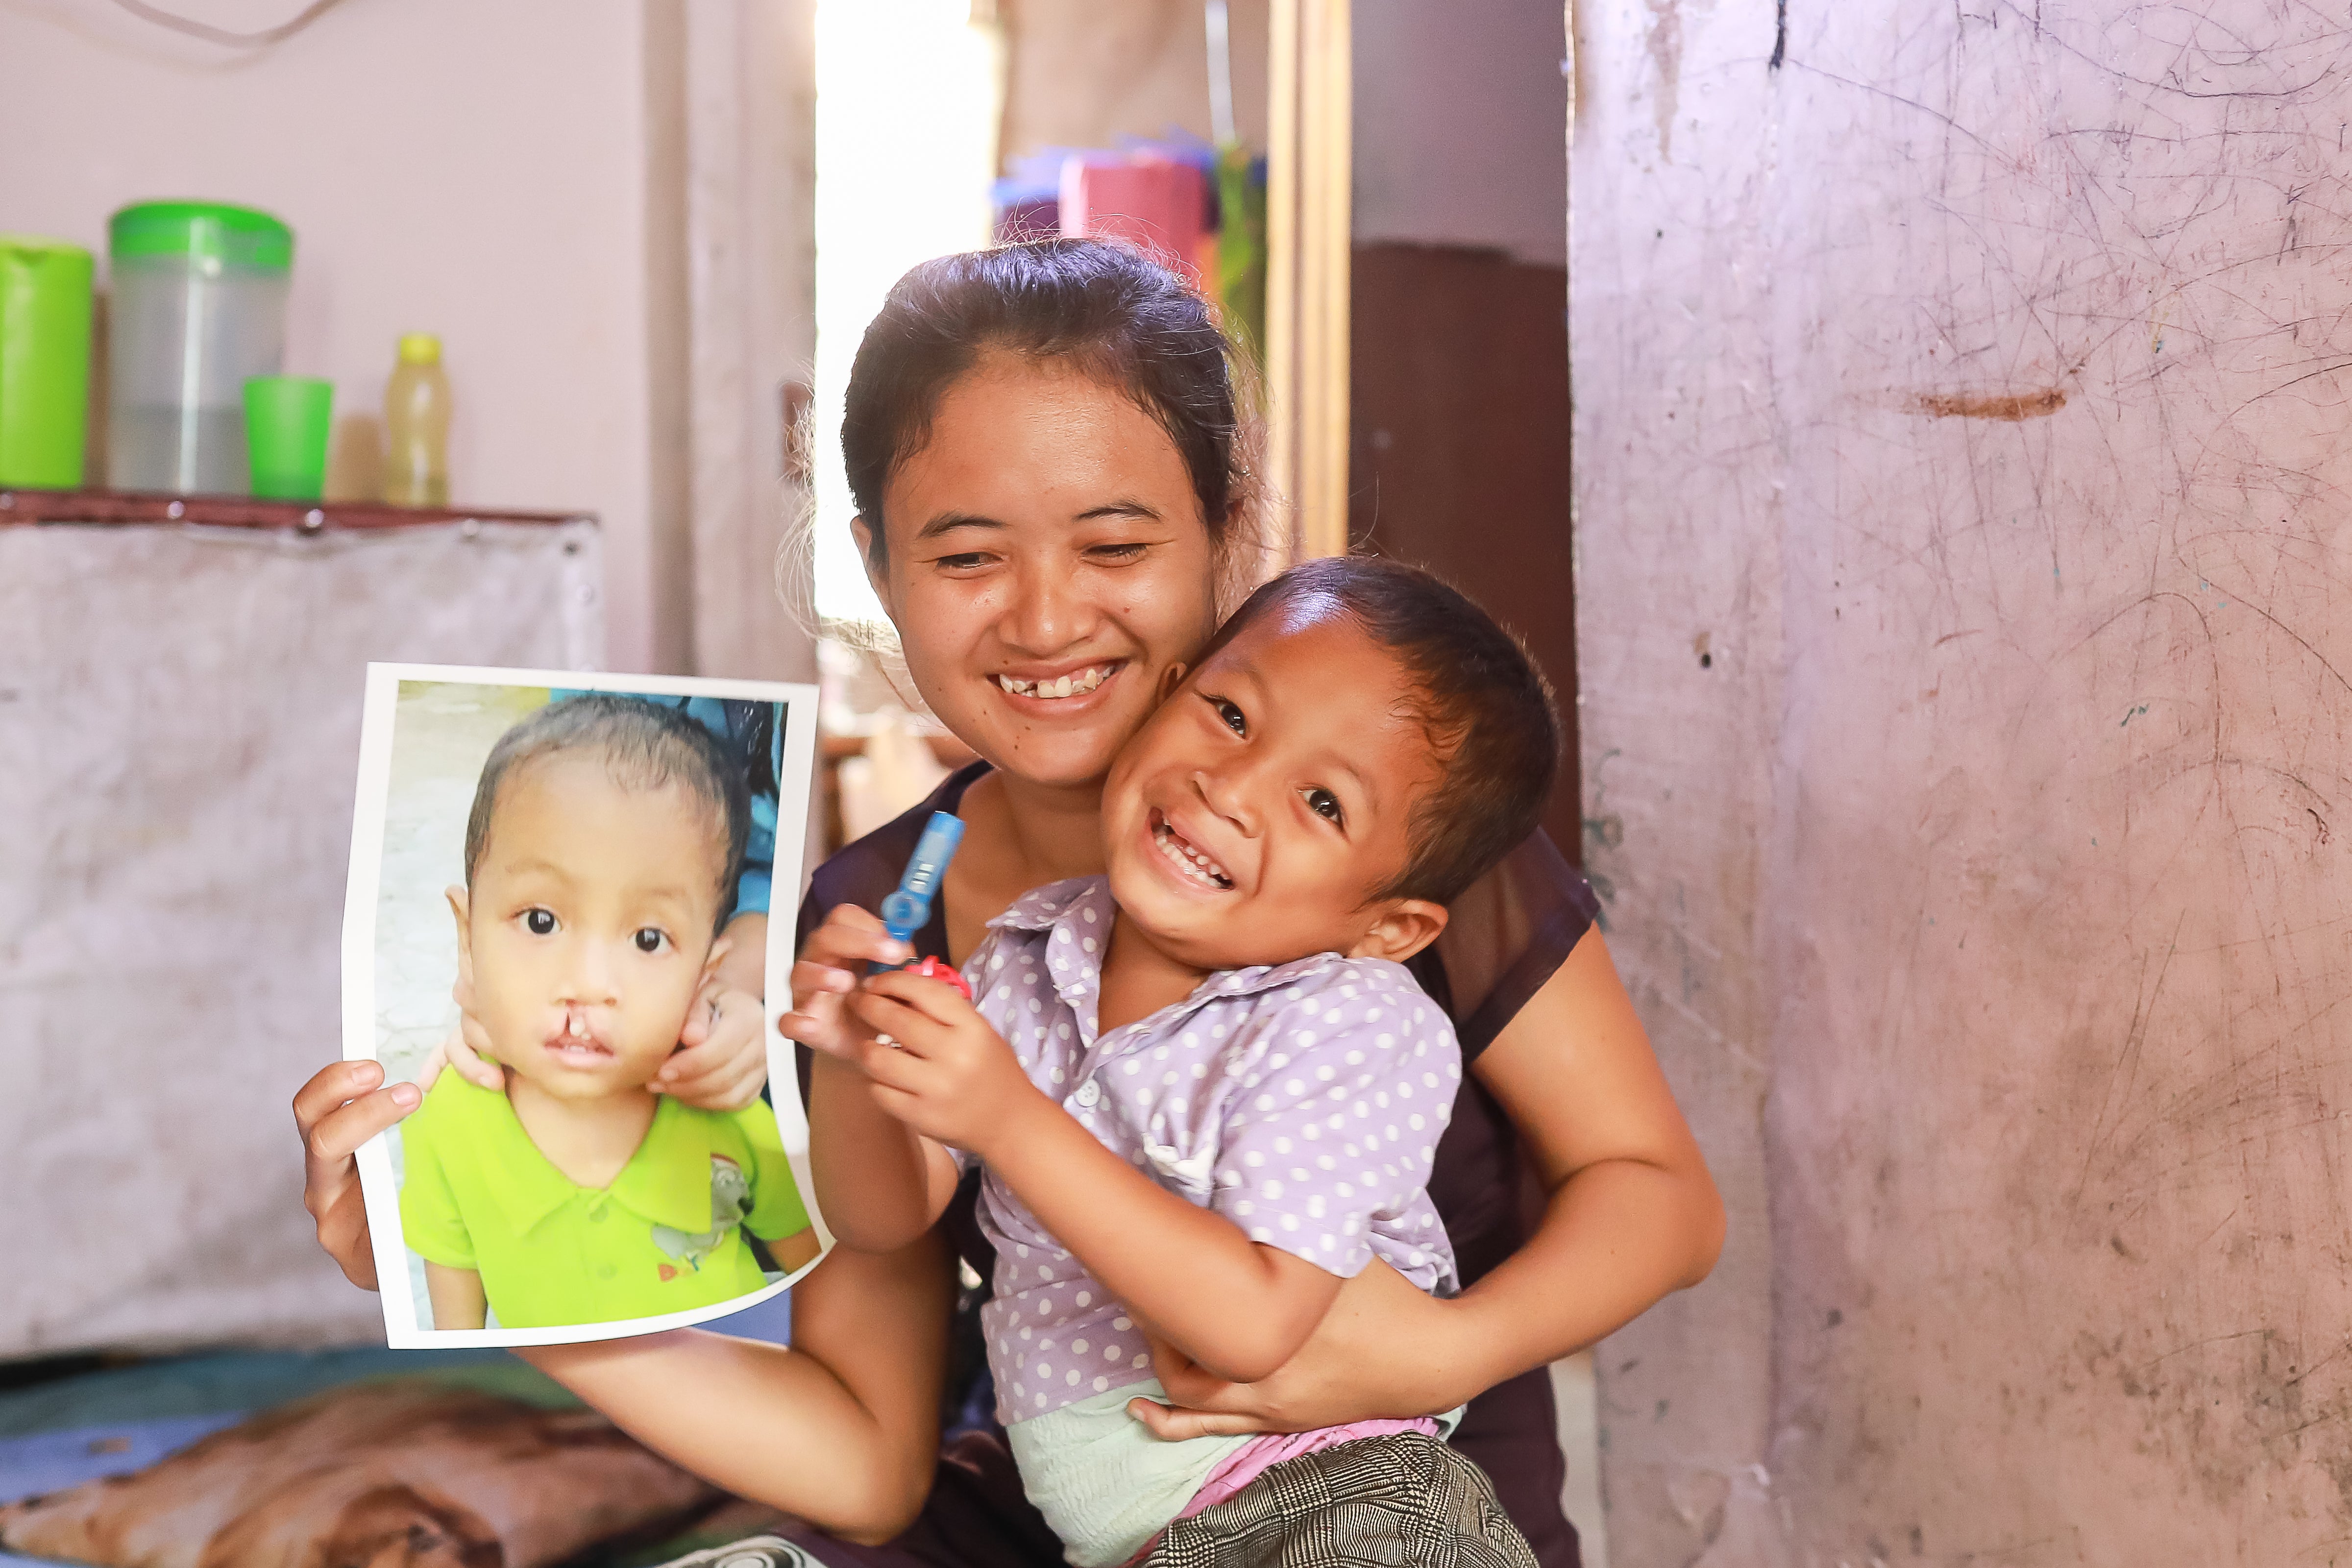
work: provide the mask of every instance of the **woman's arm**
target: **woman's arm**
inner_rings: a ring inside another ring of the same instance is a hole
[[[856,971],[872,962],[902,963],[908,952],[869,911],[843,903],[811,934],[791,975],[794,1009],[780,1019],[781,1033],[812,1048],[808,1115],[816,1202],[838,1240],[861,1251],[889,1252],[908,1245],[936,1221],[952,1197],[959,1178],[950,1156],[881,1109],[859,1059],[873,1046],[869,1034],[846,1012],[845,1000],[857,985]]]
[[[688,1329],[641,1338],[528,1349],[518,1352],[655,1451],[730,1492],[768,1504],[849,1540],[874,1544],[901,1533],[920,1509],[935,1470],[952,1277],[944,1246],[935,1233],[897,1254],[867,1255],[839,1247],[793,1289],[793,1348]]]
[[[1725,1222],[1721,1201],[1595,927],[1471,1067],[1509,1117],[1549,1196],[1538,1229],[1518,1251],[1453,1301],[1427,1299],[1378,1264],[1351,1279],[1309,1344],[1275,1376],[1247,1386],[1220,1381],[1169,1354],[1160,1357],[1160,1374],[1180,1408],[1141,1412],[1162,1437],[1258,1430],[1300,1430],[1374,1416],[1410,1416],[1448,1409],[1502,1381],[1592,1343],[1671,1292],[1703,1280],[1721,1250]]]
[[[811,1157],[817,1202],[837,1238],[845,1246],[866,1251],[889,1251],[908,1245],[935,1224],[953,1197],[960,1175],[947,1152],[883,1110],[876,1102],[873,1081],[856,1066],[820,1054],[812,1063],[810,1104]]]

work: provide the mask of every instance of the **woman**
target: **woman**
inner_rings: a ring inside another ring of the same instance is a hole
[[[893,885],[929,811],[956,811],[968,831],[916,951],[961,961],[993,917],[1031,887],[1101,869],[1098,795],[1112,756],[1146,717],[1165,672],[1190,660],[1217,625],[1221,594],[1249,578],[1244,445],[1220,334],[1197,296],[1156,265],[1110,246],[1055,239],[927,262],[900,282],[862,342],[845,413],[844,443],[861,549],[924,700],[980,757],[913,813],[844,850],[818,870],[804,909],[791,1035],[829,1030],[861,964],[893,955],[877,921],[845,918],[811,937],[836,905],[870,909]],[[1454,1441],[1488,1470],[1505,1504],[1548,1566],[1575,1563],[1575,1537],[1557,1509],[1562,1472],[1545,1367],[1706,1274],[1722,1242],[1722,1206],[1606,952],[1590,891],[1539,834],[1454,906],[1445,938],[1414,963],[1416,976],[1454,1019],[1470,1068],[1431,1183],[1470,1286],[1455,1300],[1432,1300],[1379,1265],[1350,1281],[1308,1349],[1262,1384],[1223,1385],[1183,1365],[1156,1369],[1179,1405],[1153,1420],[1163,1435],[1293,1429],[1471,1406]],[[893,1258],[836,1254],[797,1289],[793,1352],[696,1332],[530,1353],[533,1360],[648,1444],[720,1484],[833,1530],[802,1543],[825,1562],[1050,1564],[1059,1548],[1024,1503],[999,1434],[976,1430],[927,1461],[947,1356],[948,1273],[937,1238]],[[298,1097],[321,1240],[359,1283],[373,1283],[350,1152],[407,1110],[362,1062],[327,1068]],[[949,1228],[981,1278],[988,1273],[967,1213]],[[1523,1226],[1523,1174],[1544,1194],[1532,1233]]]

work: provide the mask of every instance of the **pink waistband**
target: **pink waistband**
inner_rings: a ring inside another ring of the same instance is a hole
[[[1433,1418],[1375,1419],[1296,1434],[1269,1434],[1259,1436],[1233,1453],[1213,1469],[1178,1517],[1190,1517],[1235,1495],[1272,1465],[1344,1443],[1370,1436],[1412,1433],[1437,1436],[1441,1428]]]

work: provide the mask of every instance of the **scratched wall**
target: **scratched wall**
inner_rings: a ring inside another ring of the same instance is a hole
[[[2340,5],[1900,0],[1868,6],[1769,0],[1601,0],[1580,8],[1571,258],[1588,858],[1607,900],[1611,940],[1727,1186],[1736,1233],[1717,1278],[1608,1342],[1601,1357],[1612,1558],[1618,1563],[2352,1563],[2352,35]]]

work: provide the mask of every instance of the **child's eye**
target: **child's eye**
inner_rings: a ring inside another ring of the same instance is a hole
[[[1344,816],[1340,804],[1333,794],[1327,789],[1317,787],[1305,791],[1305,797],[1311,811],[1336,825],[1344,825]]]
[[[640,952],[648,954],[655,954],[664,951],[670,942],[665,933],[657,928],[641,928],[634,935],[635,944]]]
[[[1237,735],[1245,737],[1247,733],[1246,717],[1236,704],[1227,699],[1202,694],[1221,720]]]
[[[527,930],[533,935],[545,936],[552,934],[557,928],[558,921],[552,912],[543,908],[534,907],[525,911],[522,919]]]

